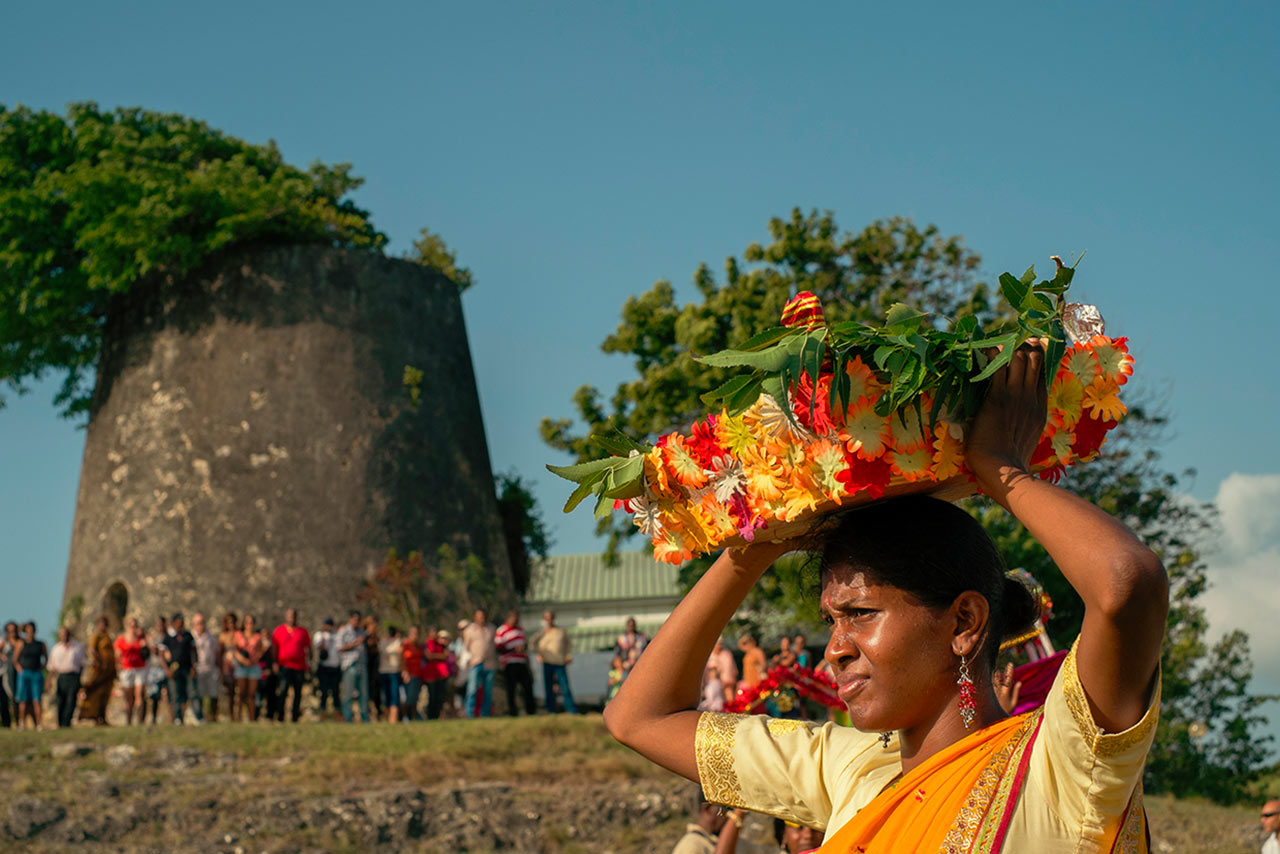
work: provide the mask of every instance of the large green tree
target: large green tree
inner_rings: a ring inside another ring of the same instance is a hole
[[[136,109],[101,110],[93,103],[72,104],[65,115],[0,105],[0,337],[0,381],[19,392],[47,372],[66,372],[57,402],[66,416],[86,412],[111,302],[153,276],[190,273],[219,252],[256,243],[310,243],[379,250],[387,239],[371,225],[367,214],[344,197],[361,184],[347,165],[314,164],[305,171],[285,163],[274,143],[256,145],[231,137],[191,118]]]
[[[703,265],[693,276],[701,301],[678,305],[670,282],[658,282],[650,291],[625,303],[619,328],[605,339],[603,351],[633,357],[637,377],[620,385],[606,401],[597,389],[584,385],[574,396],[577,419],[543,419],[542,434],[547,443],[584,461],[607,454],[591,436],[617,430],[635,439],[652,439],[705,413],[700,397],[729,376],[693,361],[694,356],[738,345],[754,333],[776,325],[787,298],[801,290],[817,293],[830,320],[879,320],[890,305],[899,301],[944,318],[975,314],[986,325],[1000,310],[978,279],[980,259],[957,238],[943,238],[934,227],[919,228],[906,219],[880,220],[856,233],[840,232],[831,214],[795,212],[770,222],[771,244],[749,246],[742,259],[728,258],[722,282]],[[1179,478],[1161,468],[1158,448],[1166,421],[1135,405],[1128,419],[1111,435],[1100,459],[1067,471],[1067,486],[1121,519],[1159,554],[1170,572],[1172,601],[1163,660],[1163,699],[1159,735],[1148,766],[1148,789],[1231,800],[1242,795],[1264,759],[1269,740],[1258,736],[1260,697],[1248,692],[1251,669],[1247,636],[1235,631],[1211,644],[1199,598],[1207,584],[1201,552],[1217,526],[1212,507],[1188,500],[1179,488]],[[1009,566],[1025,568],[1042,581],[1056,604],[1049,632],[1059,646],[1069,645],[1079,630],[1084,605],[1045,552],[1016,520],[984,498],[966,504],[993,537]],[[745,624],[767,637],[815,625],[817,572],[811,562],[795,558],[769,572],[751,592],[739,613]],[[634,530],[623,513],[598,523],[612,553]],[[708,563],[700,558],[682,569],[682,578],[691,585]]]

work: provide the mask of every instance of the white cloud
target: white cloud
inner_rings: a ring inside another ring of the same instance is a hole
[[[1201,599],[1210,621],[1210,638],[1215,639],[1226,631],[1238,628],[1248,632],[1254,667],[1254,691],[1265,693],[1280,693],[1280,474],[1246,474],[1234,473],[1221,482],[1215,502],[1221,514],[1223,537],[1216,550],[1206,556],[1210,588]],[[1271,706],[1263,710],[1272,718],[1271,732],[1280,734],[1280,714]]]

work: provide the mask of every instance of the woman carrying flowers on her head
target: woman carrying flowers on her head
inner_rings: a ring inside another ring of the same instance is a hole
[[[1031,474],[1028,461],[1041,437],[1047,411],[1042,350],[1025,346],[994,377],[968,437],[964,459],[983,491],[1017,517],[1044,546],[1086,604],[1083,626],[1042,708],[1022,716],[1006,717],[993,692],[992,670],[1000,641],[1030,626],[1037,612],[1027,588],[1005,575],[992,542],[966,513],[940,500],[917,497],[883,502],[847,513],[823,542],[821,609],[832,630],[825,654],[854,728],[695,711],[703,667],[716,639],[753,584],[791,544],[762,543],[723,552],[657,634],[604,716],[612,735],[655,762],[699,782],[710,800],[826,830],[823,852],[1018,852],[1147,851],[1140,785],[1145,757],[1154,735],[1159,699],[1158,665],[1168,606],[1168,582],[1160,561],[1131,532],[1097,507]]]

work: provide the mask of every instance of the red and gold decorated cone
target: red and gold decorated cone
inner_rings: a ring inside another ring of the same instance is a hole
[[[797,294],[789,300],[784,308],[781,319],[782,325],[787,327],[809,329],[825,325],[825,316],[819,300],[812,292],[805,291]]]

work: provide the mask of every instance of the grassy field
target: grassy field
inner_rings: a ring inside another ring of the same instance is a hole
[[[550,854],[661,851],[673,844],[683,828],[686,784],[617,745],[605,732],[598,716],[558,717],[357,726],[329,723],[83,728],[64,732],[0,732],[0,785],[7,794],[0,812],[0,850],[77,851],[306,852],[333,851],[535,851]],[[1148,800],[1154,851],[1235,854],[1258,851],[1257,806],[1226,808],[1202,802],[1153,797]],[[767,822],[751,820],[740,854],[769,851]]]

